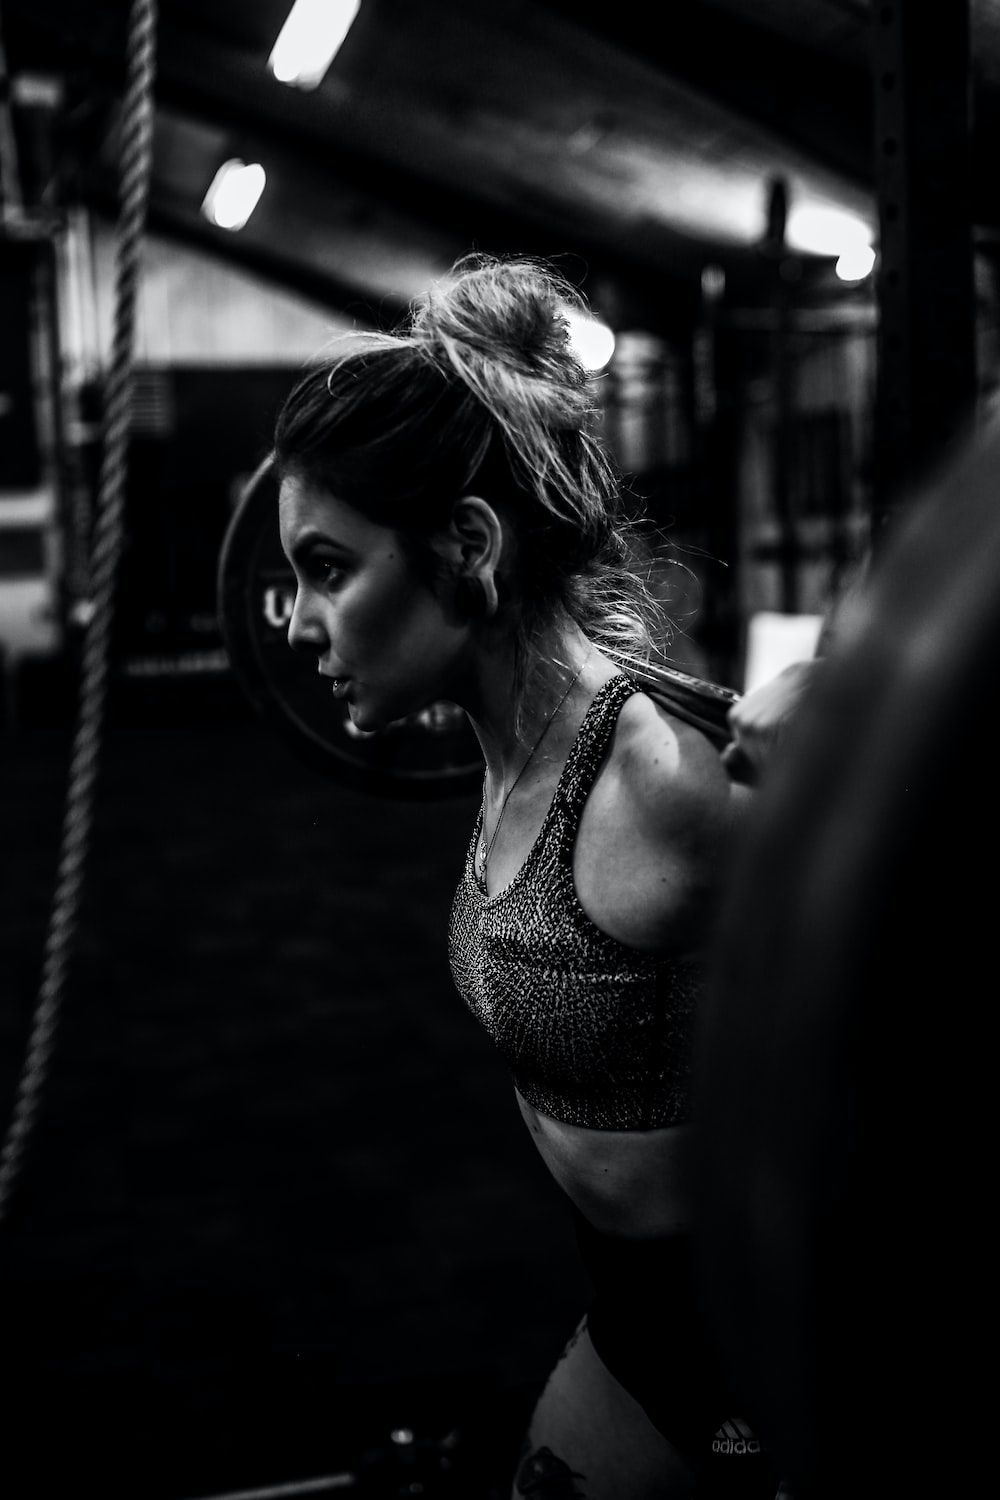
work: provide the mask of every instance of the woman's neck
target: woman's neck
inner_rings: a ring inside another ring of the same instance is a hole
[[[544,759],[561,758],[596,690],[615,670],[573,621],[560,628],[554,627],[538,646],[524,685],[522,703],[518,704],[513,640],[505,643],[505,648],[485,654],[479,664],[476,703],[466,707],[485,756],[488,784],[496,791],[508,787],[525,763],[525,759],[544,735]]]

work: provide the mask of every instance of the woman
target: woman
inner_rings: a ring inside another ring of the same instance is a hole
[[[569,342],[566,311],[581,300],[554,272],[532,263],[469,257],[417,305],[411,325],[398,335],[352,334],[332,363],[306,374],[279,415],[275,440],[282,543],[298,579],[289,642],[310,653],[357,728],[371,732],[443,698],[462,705],[476,730],[485,760],[483,803],[451,916],[451,961],[458,988],[513,1068],[518,1106],[541,1156],[572,1203],[597,1297],[538,1401],[513,1494],[623,1500],[689,1494],[730,1412],[701,1346],[688,1264],[689,1215],[684,1178],[692,1030],[715,888],[740,796],[706,735],[655,704],[620,667],[652,659],[664,621],[634,570],[614,470],[593,430],[593,392]]]

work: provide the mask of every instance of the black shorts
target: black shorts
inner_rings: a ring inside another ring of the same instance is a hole
[[[609,1371],[640,1405],[660,1432],[690,1460],[698,1475],[698,1495],[740,1496],[750,1500],[772,1500],[777,1484],[769,1458],[733,1395],[705,1331],[695,1281],[690,1237],[681,1235],[651,1240],[627,1239],[600,1233],[578,1211],[575,1216],[577,1238],[583,1262],[595,1290],[587,1321],[593,1348]]]

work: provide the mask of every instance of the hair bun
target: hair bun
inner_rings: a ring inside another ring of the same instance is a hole
[[[412,335],[451,361],[453,352],[467,351],[478,358],[505,363],[515,370],[543,375],[558,384],[579,385],[586,377],[571,348],[566,313],[583,302],[575,288],[546,265],[523,259],[506,261],[478,254],[460,259],[448,277],[432,286],[414,307]]]
[[[505,260],[477,254],[460,259],[449,276],[436,284],[414,306],[410,335],[446,374],[458,379],[485,406],[503,433],[511,463],[520,480],[550,511],[567,519],[576,514],[576,505],[566,491],[573,486],[571,468],[559,459],[559,445],[568,437],[582,438],[597,411],[589,377],[572,348],[567,313],[586,309],[582,295],[551,267],[528,259]]]

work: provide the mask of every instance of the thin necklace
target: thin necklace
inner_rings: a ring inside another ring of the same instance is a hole
[[[493,832],[488,842],[485,836],[486,800],[485,789],[485,777],[481,815],[481,834],[477,851],[477,865],[480,878],[485,879],[487,861],[498,834],[501,822],[509,800],[520,779],[545,736],[550,726],[579,679],[590,654],[588,651],[568,686],[546,719],[541,730],[503,799]]]

